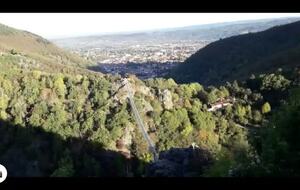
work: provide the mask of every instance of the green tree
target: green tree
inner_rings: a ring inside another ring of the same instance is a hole
[[[58,167],[52,174],[51,177],[70,177],[74,176],[75,172],[74,168],[73,161],[69,153],[64,153],[67,154],[63,156],[59,162]]]
[[[271,74],[267,75],[264,75],[262,79],[261,90],[269,90],[276,89],[274,90],[284,89],[290,85],[290,81],[286,79],[285,78],[285,77],[279,74]]]
[[[237,104],[235,107],[235,114],[239,117],[237,118],[242,119],[246,114],[246,109],[243,105]]]
[[[23,88],[22,93],[25,99],[28,103],[29,104],[34,104],[37,100],[40,94],[40,86],[39,81],[33,78],[30,78],[24,77],[22,81],[22,84]]]
[[[261,122],[262,120],[262,116],[260,111],[256,110],[254,111],[253,112],[253,120],[256,122]]]
[[[59,75],[55,77],[54,82],[54,89],[59,97],[62,98],[65,96],[66,92],[66,87],[64,83],[64,79],[62,75]]]
[[[48,110],[49,112],[47,104],[44,102],[40,102],[36,104],[33,109],[31,115],[29,119],[29,124],[33,126],[39,127],[39,126],[43,125],[44,119],[48,114]]]
[[[174,113],[174,112],[169,111],[165,111],[162,115],[161,120],[162,125],[168,128],[169,128],[169,130],[175,131],[179,126],[180,125],[180,121],[176,116]]]
[[[6,79],[1,76],[0,77],[0,96],[4,94],[5,94],[9,96],[13,95],[12,92],[13,94],[13,89],[14,89],[11,81]]]
[[[217,93],[220,92],[215,87],[211,87],[210,89],[209,87],[209,93],[207,95],[207,99],[208,103],[212,103],[216,102],[218,98],[220,98],[219,96],[221,95]]]
[[[271,107],[269,103],[267,102],[265,102],[262,107],[262,113],[265,114],[270,112],[271,111]]]
[[[12,109],[11,108],[10,113],[13,117],[14,122],[15,124],[19,124],[23,126],[25,125],[24,121],[27,111],[27,105],[24,97],[22,96],[18,96],[20,97],[14,97],[10,104]]]
[[[42,72],[41,74],[41,71],[37,70],[34,70],[32,73],[32,74],[34,78],[35,79],[39,80],[41,76]]]
[[[9,97],[6,95],[1,95],[0,98],[0,110],[5,110],[6,109],[8,105]]]
[[[200,111],[199,112],[193,113],[191,117],[192,121],[192,122],[196,128],[201,129],[214,130],[215,128],[215,121],[212,116],[210,112],[206,112]]]
[[[300,160],[299,153],[300,155],[300,145],[299,140],[300,132],[299,128],[300,118],[300,113],[299,109],[300,103],[300,89],[298,88],[291,91],[290,96],[286,104],[282,105],[278,111],[273,114],[271,119],[269,123],[262,133],[261,139],[262,143],[261,144],[262,151],[261,156],[261,165],[265,172],[264,175],[271,176],[299,176],[300,174],[299,164]]]
[[[17,53],[17,51],[15,49],[11,49],[10,52],[12,55],[16,55]]]
[[[189,133],[190,135],[193,130],[193,128],[191,124],[187,124],[186,126],[185,124],[183,131],[182,129],[181,133],[183,136],[185,138],[189,136]]]

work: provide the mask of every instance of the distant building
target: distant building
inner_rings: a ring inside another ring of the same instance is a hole
[[[206,110],[210,112],[215,111],[224,107],[229,106],[227,105],[231,105],[235,102],[235,98],[229,98],[225,99],[220,99],[216,102],[213,104],[209,105],[209,108]]]

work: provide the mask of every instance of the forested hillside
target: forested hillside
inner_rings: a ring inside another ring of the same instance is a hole
[[[207,168],[215,162],[221,151],[235,156],[239,153],[245,156],[256,154],[249,140],[252,136],[250,131],[259,131],[272,113],[288,95],[288,89],[293,88],[299,84],[299,73],[295,72],[292,78],[285,77],[280,73],[257,76],[243,83],[237,82],[229,83],[224,86],[206,88],[197,83],[179,85],[170,79],[154,79],[142,81],[131,75],[130,80],[134,87],[133,91],[136,104],[148,128],[148,132],[158,148],[159,152],[172,151],[176,153],[166,153],[158,163],[150,164],[152,156],[148,151],[146,143],[136,125],[124,91],[120,87],[121,78],[117,76],[82,74],[72,75],[60,73],[50,73],[37,70],[25,70],[17,67],[11,68],[5,63],[1,62],[0,77],[1,154],[0,159],[8,168],[11,176],[129,176],[152,175],[156,176],[173,175],[181,175],[175,161],[167,160],[173,157],[167,155],[180,154],[187,155],[184,150],[182,154],[179,148],[188,150],[191,145],[196,144],[200,152],[188,163],[186,175],[197,176],[204,175]],[[231,99],[235,97],[235,101],[230,105],[212,112],[208,112],[208,106],[216,102],[220,99]]]
[[[178,84],[172,79],[155,78],[142,81],[131,75],[127,77],[132,87],[129,92],[133,94],[135,103],[150,137],[154,142],[159,153],[159,160],[155,162],[148,149],[147,144],[135,122],[131,108],[128,102],[128,92],[123,88],[121,76],[115,75],[105,75],[70,66],[50,68],[40,60],[40,67],[35,65],[36,58],[23,56],[23,52],[1,51],[0,64],[0,163],[6,166],[9,176],[49,176],[53,177],[62,176],[66,177],[79,176],[194,176],[232,176],[299,176],[299,144],[297,140],[299,136],[299,99],[300,71],[291,64],[289,69],[277,68],[273,73],[253,75],[246,79],[235,81],[218,86],[205,86],[199,83]]]
[[[241,80],[248,78],[252,74],[259,74],[273,72],[279,68],[288,69],[298,67],[300,58],[299,56],[300,46],[300,22],[295,22],[290,24],[274,27],[265,31],[241,35],[219,40],[208,45],[194,54],[181,65],[172,72],[171,75],[177,82],[199,82],[203,84],[225,84],[226,81]]]

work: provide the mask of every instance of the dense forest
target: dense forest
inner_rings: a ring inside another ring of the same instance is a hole
[[[36,70],[18,69],[14,63],[1,63],[0,79],[1,152],[0,161],[6,165],[11,175],[20,176],[97,176],[160,175],[164,176],[181,175],[175,161],[170,160],[173,154],[165,153],[165,158],[157,163],[151,163],[152,158],[148,151],[147,146],[138,129],[132,115],[131,109],[126,100],[126,94],[117,88],[121,78],[117,76],[77,75],[72,75],[61,73],[49,73]],[[280,69],[277,73],[257,76],[253,76],[246,81],[229,83],[223,86],[216,87],[210,86],[206,88],[197,83],[184,84],[178,85],[171,79],[153,79],[141,81],[133,76],[129,76],[134,86],[135,100],[146,124],[151,138],[156,142],[159,152],[173,152],[186,155],[185,150],[195,143],[199,150],[199,154],[193,154],[188,163],[185,175],[200,176],[204,175],[213,176],[227,176],[230,168],[234,168],[239,175],[255,175],[249,171],[239,171],[248,168],[239,164],[249,164],[248,158],[254,161],[262,156],[269,164],[275,164],[274,169],[287,169],[283,164],[282,168],[277,168],[276,161],[270,154],[277,155],[276,151],[286,151],[287,156],[280,152],[288,164],[295,164],[296,160],[289,160],[294,152],[288,150],[289,146],[296,146],[289,135],[297,135],[297,128],[293,129],[297,123],[297,98],[300,94],[297,90],[289,91],[299,86],[299,71],[286,75]],[[220,99],[227,99],[235,96],[235,102],[231,105],[213,112],[208,112],[208,106],[216,102]],[[276,115],[282,112],[286,114],[291,113],[290,117],[283,116],[282,121]],[[279,147],[277,139],[283,138],[283,147]],[[284,128],[287,119],[291,124],[290,128]],[[286,170],[286,174],[293,175],[293,171]],[[268,127],[272,125],[279,126],[275,129]],[[263,172],[267,172],[264,168],[260,168]],[[291,165],[290,169],[297,169]],[[296,130],[290,132],[284,130]],[[5,55],[13,57],[16,55]]]
[[[117,75],[105,75],[67,65],[61,69],[51,69],[48,64],[33,65],[32,59],[12,50],[0,53],[0,163],[6,166],[9,176],[45,176],[49,177],[96,176],[138,176],[225,177],[248,176],[299,176],[299,144],[297,140],[299,136],[300,72],[297,68],[292,69],[278,68],[273,73],[263,74],[254,74],[244,80],[237,80],[216,86],[206,86],[196,83],[177,84],[173,79],[154,78],[142,81],[132,75],[128,75],[134,100],[146,126],[148,133],[155,144],[159,153],[159,160],[155,162],[141,133],[134,119],[132,111],[127,99],[129,94],[122,88],[122,78]]]

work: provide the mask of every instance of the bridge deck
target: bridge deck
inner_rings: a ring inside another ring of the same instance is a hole
[[[124,85],[124,86],[127,90],[129,95],[128,97],[130,105],[134,114],[135,119],[137,123],[137,125],[142,133],[144,138],[146,141],[148,145],[149,151],[153,154],[154,158],[154,161],[157,161],[158,159],[158,154],[156,150],[155,145],[149,136],[145,128],[144,123],[140,115],[133,99],[133,95],[130,93],[129,88],[129,83],[125,84]]]

